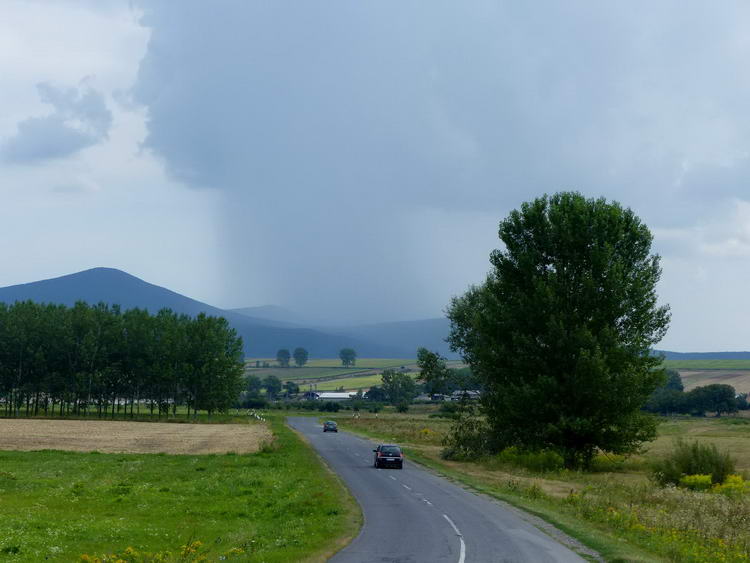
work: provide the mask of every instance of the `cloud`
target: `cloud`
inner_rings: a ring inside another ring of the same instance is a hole
[[[241,280],[227,290],[237,300],[283,303],[296,309],[343,310],[361,318],[437,314],[457,285],[456,272],[461,272],[466,284],[483,279],[477,257],[489,254],[492,244],[472,227],[478,215],[482,224],[494,224],[523,201],[566,188],[618,200],[635,210],[655,231],[693,236],[664,242],[664,247],[695,254],[710,251],[693,231],[706,217],[725,212],[730,201],[746,194],[750,148],[750,76],[744,70],[750,51],[744,26],[750,7],[740,2],[712,6],[638,2],[620,6],[565,3],[537,5],[477,0],[468,3],[403,1],[398,4],[336,1],[291,7],[287,2],[231,2],[214,11],[195,0],[178,5],[142,3],[150,40],[132,96],[148,110],[148,134],[143,145],[159,157],[172,177],[193,188],[218,190],[223,196],[227,279]]]
[[[735,204],[735,209],[729,219],[718,225],[711,237],[701,242],[699,246],[700,251],[708,255],[723,257],[750,257],[750,201],[737,200]]]
[[[0,156],[5,162],[24,164],[35,163],[46,160],[67,157],[106,139],[112,123],[112,115],[107,107],[102,94],[85,85],[75,88],[60,89],[48,83],[39,83],[37,87],[41,101],[53,107],[53,113],[42,117],[30,117],[18,123],[16,134],[5,141],[0,148]]]

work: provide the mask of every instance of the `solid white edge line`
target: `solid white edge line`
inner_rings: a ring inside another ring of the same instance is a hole
[[[411,487],[408,486],[404,484],[402,484],[403,487],[408,490],[412,490]]]
[[[463,537],[461,533],[453,521],[445,514],[443,514],[444,517],[448,522],[454,530],[460,541],[460,551],[458,563],[464,563],[465,559],[465,552],[466,554],[465,543]]]

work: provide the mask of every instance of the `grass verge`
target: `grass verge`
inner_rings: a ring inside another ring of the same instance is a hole
[[[259,453],[191,456],[152,454],[107,454],[52,451],[26,452],[0,451],[0,560],[7,561],[88,561],[214,561],[223,560],[276,562],[324,560],[358,531],[358,514],[347,492],[321,463],[309,463],[314,452],[275,416],[270,421],[276,439]]]
[[[402,443],[409,458],[461,483],[541,517],[598,552],[608,561],[748,562],[749,544],[750,498],[730,499],[723,495],[693,492],[680,489],[660,489],[648,481],[646,474],[650,460],[664,453],[674,436],[685,435],[693,439],[715,442],[740,453],[749,442],[744,419],[671,420],[663,424],[652,452],[627,460],[613,458],[597,460],[597,471],[590,473],[564,471],[533,471],[507,463],[499,456],[475,462],[448,461],[440,457],[440,442],[450,423],[445,419],[430,418],[430,412],[414,411],[407,414],[383,412],[376,418],[364,413],[361,418],[334,417],[343,429],[383,441]],[[739,469],[745,468],[746,456],[739,454]]]

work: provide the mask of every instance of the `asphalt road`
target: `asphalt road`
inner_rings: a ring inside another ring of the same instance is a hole
[[[344,432],[324,432],[316,419],[307,417],[290,417],[289,424],[305,435],[314,448],[341,477],[363,509],[364,525],[359,536],[331,559],[331,563],[402,563],[583,562],[581,557],[520,517],[515,512],[488,498],[470,492],[407,461],[402,469],[374,469],[373,464],[373,443]]]

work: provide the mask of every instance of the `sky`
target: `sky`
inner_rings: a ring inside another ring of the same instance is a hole
[[[681,351],[749,350],[750,346],[748,283],[750,268],[750,42],[747,3],[671,2],[503,2],[496,0],[291,3],[286,1],[5,0],[0,6],[0,229],[3,257],[0,285],[28,282],[100,266],[117,267],[146,280],[223,308],[276,304],[328,322],[372,322],[440,316],[450,299],[486,276],[499,221],[526,200],[565,189],[618,201],[641,217],[654,234],[654,251],[662,256],[661,302],[671,305],[672,325],[660,348]]]

